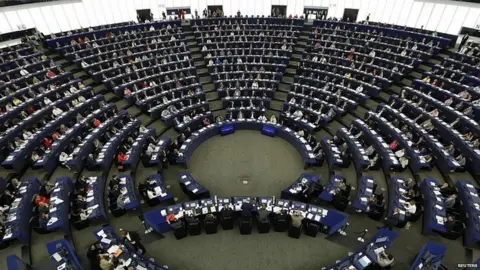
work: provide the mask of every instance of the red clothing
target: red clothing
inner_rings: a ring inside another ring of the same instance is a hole
[[[78,43],[80,44],[84,44],[85,43],[83,39],[79,38]]]
[[[97,119],[94,119],[93,124],[96,128],[97,127],[102,123]]]
[[[50,71],[48,71],[46,75],[48,78],[54,78],[56,75],[54,72]]]
[[[43,146],[48,149],[51,148],[52,144],[52,140],[48,139],[49,138],[44,138],[42,141]]]
[[[131,91],[127,88],[125,88],[124,91],[124,95],[130,95],[131,93]]]
[[[148,85],[145,81],[142,85],[142,88],[148,88]]]
[[[32,114],[36,111],[34,107],[29,107],[27,110],[28,113],[31,114]]]
[[[117,155],[117,162],[121,164],[122,163],[127,159],[127,155],[121,153]]]
[[[166,221],[173,222],[171,221],[175,221],[175,219],[176,219],[174,214],[170,214],[166,216]]]
[[[392,149],[392,151],[395,150],[398,146],[398,145],[397,141],[392,141],[394,142],[390,143],[389,147],[391,151]]]
[[[49,199],[43,196],[37,195],[34,202],[38,207],[41,204],[49,204]]]

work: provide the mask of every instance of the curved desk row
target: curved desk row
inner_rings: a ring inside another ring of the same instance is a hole
[[[417,136],[422,138],[428,147],[436,157],[436,164],[438,169],[444,174],[448,174],[452,172],[461,167],[455,160],[455,157],[446,152],[444,145],[437,140],[434,136],[430,134],[422,127],[406,115],[398,110],[393,108],[388,105],[382,104],[378,104],[377,111],[383,110],[383,115],[387,118],[396,119],[402,124],[409,126],[413,134]],[[389,103],[396,102],[402,102],[397,96],[393,95],[390,98]]]
[[[144,151],[148,146],[148,139],[151,137],[156,137],[156,130],[153,128],[149,128],[144,132],[139,134],[139,135],[135,140],[130,149],[126,152],[127,158],[121,163],[129,169],[133,171],[135,170],[137,166],[141,156]]]
[[[480,241],[480,199],[478,189],[476,189],[470,181],[459,180],[455,183],[455,187],[458,193],[458,197],[461,202],[462,208],[467,218],[466,226],[466,230],[464,234],[463,240],[464,246],[469,247],[477,246]]]
[[[364,25],[355,23],[345,22],[326,21],[320,20],[315,20],[313,24],[315,28],[319,26],[324,28],[327,24],[346,27],[349,29],[353,29],[354,27],[358,29],[357,32],[362,30],[367,31],[373,31],[382,32],[389,36],[412,37],[417,38],[415,39],[421,40],[425,39],[427,41],[435,41],[439,42],[442,47],[446,47],[450,45],[450,40],[445,38],[429,35],[398,29],[387,28],[380,26],[368,25]]]
[[[60,128],[61,125],[66,125],[73,121],[78,113],[88,111],[93,111],[100,107],[100,103],[104,100],[104,96],[97,96],[70,109],[55,119],[49,122],[38,131],[13,152],[2,162],[2,167],[9,169],[14,169],[19,171],[30,163],[30,156],[35,149],[40,145],[41,140],[45,138]]]
[[[172,194],[168,190],[165,184],[162,179],[162,175],[160,174],[149,175],[145,182],[153,191],[152,196],[149,196],[147,189],[143,195],[146,199],[147,203],[152,206],[159,204],[164,202],[168,204],[174,204],[174,198]],[[142,195],[142,190],[139,191]],[[140,184],[138,188],[140,189]]]
[[[379,229],[373,237],[358,250],[354,253],[345,258],[339,262],[331,266],[321,269],[324,270],[337,270],[350,269],[363,270],[377,260],[377,256],[375,250],[379,248],[389,248],[398,235],[394,232],[386,229]]]
[[[149,161],[149,166],[156,166],[162,163],[162,158],[164,158],[162,154],[164,150],[166,152],[168,151],[172,141],[170,137],[168,136],[163,136],[159,138],[159,139],[153,153],[152,154]]]
[[[78,270],[82,270],[84,269],[81,264],[78,258],[74,248],[68,241],[64,239],[60,239],[47,243],[46,246],[48,253],[50,256],[51,262],[54,269],[70,269],[72,268]]]
[[[126,31],[130,31],[143,28],[148,28],[153,25],[156,28],[161,28],[167,25],[174,25],[181,26],[181,20],[174,20],[172,21],[164,21],[148,23],[142,23],[130,25],[124,25],[112,28],[106,29],[100,29],[96,31],[91,32],[87,32],[56,38],[52,38],[45,41],[47,45],[52,48],[56,48],[58,43],[59,45],[66,44],[70,44],[71,40],[79,38],[91,37],[93,40],[95,36],[103,36],[111,32],[116,32],[122,34]]]
[[[312,174],[308,174],[304,173],[305,174],[301,174],[297,180],[286,188],[281,191],[281,199],[290,200],[297,200],[303,202],[308,202],[310,193],[315,189],[315,185],[320,182],[320,177]]]
[[[107,129],[127,117],[128,113],[127,111],[119,111],[118,114],[102,123],[94,130],[84,138],[82,142],[74,149],[73,153],[69,156],[69,160],[66,163],[69,167],[76,171],[80,171],[82,168],[87,157],[93,149],[93,144],[94,140],[102,136]]]
[[[123,197],[124,207],[125,210],[133,210],[140,206],[140,202],[137,200],[135,192],[135,186],[134,179],[129,175],[123,175],[119,176],[119,188]]]
[[[242,211],[242,207],[243,203],[249,203],[253,206],[252,213],[257,212],[259,207],[265,207],[267,211],[272,212],[272,214],[279,213],[282,209],[290,213],[297,210],[302,216],[306,220],[319,223],[327,227],[326,233],[330,235],[334,234],[346,224],[347,218],[345,214],[336,211],[305,203],[281,199],[277,199],[273,197],[252,197],[248,196],[226,197],[215,197],[214,198],[202,199],[178,204],[153,210],[144,214],[146,224],[159,233],[164,233],[172,230],[166,219],[167,215],[173,214],[178,219],[183,218],[185,211],[191,211],[198,216],[221,213],[225,207],[230,206],[234,211],[238,212]]]
[[[96,239],[102,246],[110,255],[115,255],[119,260],[119,266],[117,266],[117,269],[125,269],[130,266],[136,269],[163,270],[167,270],[168,267],[159,265],[153,260],[151,260],[144,255],[140,253],[135,251],[134,247],[127,243],[118,235],[114,231],[110,226],[104,226],[103,228],[97,229],[93,232]]]
[[[348,167],[349,165],[345,157],[347,154],[342,152],[328,137],[324,137],[321,141],[322,148],[329,168],[330,172],[332,172],[339,168],[344,167]]]
[[[70,201],[70,194],[73,189],[73,184],[70,178],[63,176],[55,179],[54,188],[50,195],[49,218],[46,228],[49,232],[56,230],[60,230],[67,234],[71,233],[70,232],[70,224],[69,220],[70,208],[69,209]]]
[[[190,199],[194,200],[196,199],[209,198],[210,194],[209,190],[204,187],[189,173],[181,173],[179,176],[180,185],[183,192],[188,195]]]
[[[410,100],[400,99],[396,99],[402,104],[406,104],[406,112],[411,119],[419,115],[422,115],[430,120],[437,129],[439,137],[444,142],[448,141],[453,143],[456,149],[460,150],[463,155],[467,158],[467,165],[470,169],[472,174],[479,175],[480,173],[480,149],[475,149],[467,142],[461,138],[461,134],[455,129],[451,128],[449,124],[446,123],[438,117],[434,117],[428,114],[423,108],[419,107]]]
[[[108,171],[110,168],[113,161],[116,160],[116,155],[120,146],[120,144],[124,141],[130,136],[134,135],[140,126],[141,122],[139,119],[135,119],[135,120],[128,123],[104,145],[95,161],[95,166],[100,167],[104,171]],[[89,160],[87,158],[87,163]]]
[[[440,192],[439,183],[436,179],[429,178],[425,178],[419,186],[422,194],[424,210],[423,217],[423,225],[422,234],[427,235],[436,232],[445,233],[446,229],[444,223],[447,217],[446,210],[444,203],[444,198]]]
[[[417,255],[414,261],[411,265],[410,270],[427,269],[437,270],[440,266],[447,249],[445,246],[441,245],[431,242],[427,242],[422,248]]]
[[[32,207],[32,200],[34,195],[40,190],[41,184],[37,178],[24,179],[19,188],[19,194],[12,203],[8,212],[7,221],[4,225],[5,231],[2,241],[7,241],[20,240],[21,243],[25,245],[29,245],[31,236],[30,225],[30,221],[33,212]]]
[[[405,150],[406,154],[410,160],[409,165],[413,173],[416,174],[421,170],[430,168],[430,164],[423,159],[420,151],[412,147],[413,142],[403,134],[401,130],[393,126],[393,124],[383,117],[378,114],[381,110],[383,104],[379,104],[377,108],[377,113],[372,113],[374,112],[369,111],[365,113],[365,117],[371,120],[377,126],[377,130],[385,136],[392,138],[398,142],[399,146]]]
[[[363,132],[363,137],[367,143],[373,145],[376,151],[382,158],[384,168],[388,171],[397,169],[401,166],[397,158],[386,143],[381,136],[379,136],[375,130],[370,129],[370,127],[365,124],[361,119],[355,119],[352,124],[357,130]]]
[[[312,147],[308,143],[304,138],[297,135],[294,131],[287,127],[277,124],[272,124],[265,122],[258,121],[258,120],[247,119],[245,120],[238,120],[221,122],[212,124],[197,131],[192,133],[192,134],[184,143],[180,148],[177,162],[187,166],[190,158],[193,153],[198,146],[205,141],[215,136],[225,132],[233,133],[235,129],[240,130],[256,130],[260,131],[264,134],[271,136],[277,136],[285,140],[294,146],[303,158],[305,167],[313,165],[316,163]]]
[[[56,168],[59,161],[58,158],[62,151],[63,152],[74,138],[81,136],[84,131],[88,128],[89,123],[93,123],[93,119],[97,118],[103,114],[106,114],[110,112],[114,114],[116,113],[116,106],[114,103],[110,103],[92,112],[83,119],[77,123],[68,130],[57,140],[51,145],[50,151],[45,153],[41,159],[36,162],[33,166],[35,168],[43,168],[47,172],[52,172]]]
[[[370,160],[366,153],[364,148],[358,139],[353,136],[346,128],[341,128],[336,131],[336,136],[347,144],[349,152],[352,156],[355,167],[358,172],[364,171],[366,167],[370,164]]]

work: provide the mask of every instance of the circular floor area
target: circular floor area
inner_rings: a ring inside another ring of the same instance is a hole
[[[216,136],[201,144],[194,152],[189,162],[189,171],[200,183],[210,190],[212,195],[229,196],[240,195],[263,196],[279,196],[281,190],[294,182],[303,171],[303,161],[300,155],[294,147],[282,138],[263,136],[259,131],[238,131],[228,136]]]

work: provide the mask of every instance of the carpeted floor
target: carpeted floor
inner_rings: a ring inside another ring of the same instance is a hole
[[[199,146],[190,159],[189,172],[201,183],[210,190],[211,194],[231,196],[237,195],[270,196],[278,196],[281,190],[295,181],[302,172],[304,172],[302,159],[296,149],[283,139],[275,137],[273,138],[263,135],[258,131],[236,131],[235,133],[224,137],[218,136],[212,138]]]

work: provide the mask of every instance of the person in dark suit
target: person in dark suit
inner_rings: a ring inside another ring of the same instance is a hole
[[[269,220],[270,212],[266,210],[266,208],[267,207],[263,206],[258,210],[258,218],[257,216],[258,221],[262,223],[266,223],[270,221]]]
[[[383,228],[386,228],[390,230],[393,230],[393,227],[397,225],[399,218],[399,210],[398,208],[394,208],[393,214],[387,217],[386,220],[385,224]]]
[[[242,216],[247,217],[251,216],[251,213],[254,208],[254,206],[249,202],[243,202],[241,208],[242,212]]]
[[[447,232],[451,232],[454,229],[455,225],[455,221],[454,217],[449,215],[447,218],[447,219],[444,224],[445,226],[445,228]]]
[[[141,244],[140,240],[141,240],[139,235],[138,234],[138,233],[131,231],[126,231],[122,229],[120,229],[120,233],[122,237],[124,242],[128,242],[129,243],[134,247],[136,251],[141,250],[143,255],[144,254],[146,253],[146,251],[145,247]]]

